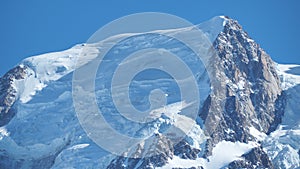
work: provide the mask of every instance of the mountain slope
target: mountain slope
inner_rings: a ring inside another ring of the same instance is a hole
[[[268,55],[244,32],[239,24],[233,20],[229,20],[220,34],[214,43],[218,53],[212,60],[213,73],[216,75],[215,82],[212,84],[215,89],[211,95],[212,98],[215,97],[219,99],[209,99],[207,105],[204,105],[204,109],[200,116],[206,115],[206,121],[209,120],[208,130],[211,134],[214,141],[224,140],[245,142],[257,140],[251,132],[252,129],[260,131],[265,133],[269,133],[274,130],[281,121],[281,116],[283,115],[284,99],[280,85],[280,81],[276,71],[276,66]],[[216,123],[216,117],[220,118],[219,124],[212,125],[209,123]],[[228,128],[232,132],[227,132]]]
[[[108,153],[91,140],[81,126],[77,118],[72,99],[72,83],[73,73],[76,68],[76,60],[81,54],[86,57],[78,66],[90,64],[101,51],[101,46],[110,43],[109,39],[95,44],[87,44],[77,45],[68,50],[27,58],[0,79],[0,168],[190,168],[194,167],[213,168],[220,168],[228,166],[228,168],[296,168],[300,166],[299,154],[300,146],[300,127],[299,104],[300,78],[299,65],[278,65],[255,43],[235,20],[223,16],[212,19],[197,26],[205,33],[215,49],[215,54],[207,59],[207,71],[202,67],[195,64],[193,70],[197,72],[198,82],[202,86],[200,102],[201,108],[195,121],[179,113],[189,106],[181,102],[176,95],[178,88],[173,79],[164,77],[156,79],[137,79],[132,83],[134,104],[148,107],[146,92],[159,87],[171,95],[175,95],[165,108],[165,114],[146,125],[141,125],[124,119],[110,106],[107,87],[107,81],[103,81],[101,72],[97,74],[96,87],[97,100],[106,111],[104,115],[116,130],[134,137],[151,136],[139,145],[139,149],[132,149],[125,153],[138,157],[145,152],[151,150],[162,153],[142,158],[129,158]],[[119,46],[124,52],[131,47],[139,49],[160,44],[164,48],[189,56],[189,52],[177,42],[169,40],[146,33],[129,39]],[[175,144],[163,135],[163,131],[172,124],[187,135],[184,139]],[[187,123],[193,125],[192,130],[186,133],[177,122]],[[168,30],[172,33],[193,30],[188,29]],[[163,149],[150,149],[153,144]],[[111,73],[108,65],[105,74]],[[112,53],[119,51],[117,46]],[[185,59],[191,63],[197,61]],[[200,43],[195,40],[195,44]]]

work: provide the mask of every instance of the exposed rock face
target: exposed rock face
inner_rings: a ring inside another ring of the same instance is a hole
[[[26,67],[17,66],[8,72],[1,78],[0,79],[0,127],[7,124],[13,117],[15,115],[16,111],[13,107],[14,104],[17,99],[17,92],[13,85],[13,83],[17,80],[24,79],[26,75]]]
[[[229,164],[228,167],[230,169],[242,168],[253,169],[264,169],[266,168],[273,169],[274,167],[268,156],[260,147],[252,149],[249,153],[243,155],[244,160],[235,161]]]
[[[255,139],[248,130],[251,126],[262,132],[269,133],[274,130],[281,121],[284,109],[285,100],[281,90],[279,77],[276,72],[276,68],[274,63],[268,55],[243,31],[241,26],[234,20],[229,19],[223,30],[219,35],[214,44],[217,54],[211,60],[211,66],[210,64],[213,91],[206,101],[199,116],[205,121],[205,126],[210,137],[207,146],[206,156],[210,154],[211,147],[221,140],[247,142]]]
[[[179,158],[187,159],[191,159],[195,160],[198,156],[198,155],[200,152],[200,150],[195,148],[193,148],[184,140],[181,141],[177,144],[174,146],[174,155],[181,157]]]
[[[150,149],[145,150],[143,146],[138,146],[137,150],[134,150],[133,154],[137,156],[141,156],[144,153],[149,153],[143,158],[129,158],[119,157],[113,160],[107,168],[109,169],[122,168],[126,169],[135,168],[151,168],[160,167],[166,164],[168,160],[168,159],[172,159],[174,154],[174,150],[172,142],[162,135],[157,135],[153,137],[149,139],[148,139],[144,141],[149,143],[143,143],[143,145],[148,144],[151,142],[151,147],[148,148]],[[153,155],[150,154],[152,151]]]

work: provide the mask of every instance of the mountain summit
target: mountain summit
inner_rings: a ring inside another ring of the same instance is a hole
[[[198,82],[202,85],[200,103],[200,109],[195,120],[186,117],[181,111],[190,105],[184,103],[178,104],[176,96],[164,109],[164,113],[157,115],[158,119],[145,124],[138,124],[126,121],[112,109],[107,88],[107,81],[103,81],[104,74],[98,73],[95,91],[97,99],[105,112],[103,116],[107,119],[116,130],[135,137],[150,136],[135,149],[130,149],[124,153],[132,156],[119,156],[109,153],[94,142],[82,128],[76,115],[72,95],[72,80],[74,72],[79,67],[92,63],[101,51],[102,45],[109,43],[109,39],[95,44],[80,44],[64,51],[34,56],[26,59],[5,74],[0,80],[0,168],[50,168],[54,169],[69,168],[180,168],[294,168],[300,167],[300,93],[300,65],[284,65],[273,62],[269,55],[244,31],[237,21],[224,16],[219,16],[196,26],[207,36],[211,42],[213,50],[211,57],[205,58],[206,70],[202,67],[195,67]],[[138,106],[147,101],[148,97],[137,89],[149,90],[155,88],[161,88],[169,92],[168,95],[175,95],[178,88],[173,81],[164,77],[159,79],[137,79],[131,83],[133,102]],[[162,37],[158,37],[147,34],[140,34],[134,39],[130,39],[115,49],[115,53],[133,48],[140,49],[144,46],[167,41]],[[170,125],[183,132],[186,136],[175,144],[161,133]],[[185,55],[189,54],[186,48],[177,46],[172,42],[166,48]],[[177,125],[176,121],[194,126],[186,134],[184,128]],[[84,53],[85,59],[76,65],[76,59]],[[156,155],[150,156],[142,155],[150,151]],[[169,31],[175,34],[183,29]],[[199,43],[196,38],[193,43]],[[106,70],[111,69],[107,65]],[[140,105],[140,109],[146,108]],[[114,72],[105,71],[109,74]]]

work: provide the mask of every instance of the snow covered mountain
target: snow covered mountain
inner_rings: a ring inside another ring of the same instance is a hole
[[[74,71],[77,67],[76,60],[82,54],[86,57],[78,66],[85,65],[92,63],[101,51],[101,46],[110,43],[110,38],[98,43],[77,45],[68,50],[31,57],[24,60],[18,65],[5,74],[0,80],[0,168],[40,168],[112,168],[203,168],[207,169],[222,168],[300,168],[300,65],[286,65],[274,63],[265,51],[252,39],[248,35],[236,21],[227,17],[220,16],[198,25],[212,43],[216,53],[207,59],[207,71],[201,66],[195,65],[193,69],[197,72],[198,82],[202,85],[200,103],[201,108],[195,121],[179,113],[189,105],[181,103],[179,97],[175,96],[168,103],[164,110],[165,114],[145,125],[138,124],[125,120],[115,112],[109,103],[107,85],[101,73],[97,74],[96,89],[97,99],[106,111],[104,115],[116,130],[134,137],[151,136],[141,144],[140,149],[127,151],[137,157],[150,149],[152,144],[159,145],[161,153],[156,155],[142,158],[131,158],[111,154],[92,141],[88,135],[82,128],[77,118],[72,97],[72,80]],[[178,89],[172,78],[165,76],[160,78],[150,79],[137,78],[132,84],[134,102],[141,110],[148,106],[145,92],[157,88],[163,89],[169,95],[175,95]],[[144,46],[151,47],[166,41],[163,36],[157,37],[151,34],[140,34],[114,49],[116,54],[121,49],[125,51],[133,47],[141,50]],[[161,133],[172,124],[184,133],[185,131],[178,122],[187,123],[193,126],[184,139],[175,144]],[[168,45],[163,47],[174,51],[178,54],[189,55],[187,49],[178,47],[178,43],[171,41]],[[192,30],[188,29],[168,30],[172,33],[178,33]],[[186,60],[193,64],[195,60]],[[107,74],[114,73],[107,70]]]

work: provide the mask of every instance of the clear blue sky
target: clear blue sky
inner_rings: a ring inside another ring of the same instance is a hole
[[[247,1],[237,0],[213,0],[204,2],[199,0],[111,0],[104,1],[98,0],[50,0],[46,1],[38,0],[4,0],[0,2],[0,36],[1,40],[0,45],[0,76],[1,76],[23,59],[29,56],[66,49],[71,47],[76,44],[85,42],[98,28],[113,20],[126,15],[139,12],[163,12],[173,14],[186,19],[195,24],[200,23],[217,15],[226,15],[238,20],[239,22],[252,38],[258,42],[271,56],[276,61],[282,63],[296,63],[300,64],[299,42],[300,38],[300,0],[294,0],[281,1],[273,0],[251,0]]]

